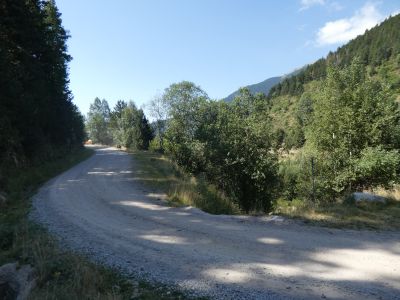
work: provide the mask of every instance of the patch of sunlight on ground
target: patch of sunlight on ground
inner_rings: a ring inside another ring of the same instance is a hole
[[[150,204],[138,201],[119,201],[114,203],[117,204],[127,206],[131,206],[149,210],[156,211],[162,211],[171,209],[169,207],[165,207],[153,204]]]
[[[145,196],[147,196],[151,198],[161,199],[165,199],[166,195],[163,193],[149,193]]]
[[[398,288],[400,288],[400,273],[395,279],[393,270],[400,270],[400,263],[399,256],[387,251],[382,250],[362,249],[358,250],[350,249],[329,249],[316,253],[311,256],[317,263],[317,264],[312,264],[303,270],[307,272],[315,268],[320,261],[320,265],[324,265],[328,266],[325,272],[320,272],[317,277],[329,280],[346,280],[363,281],[372,280],[371,277],[376,279],[383,278]],[[382,268],[377,269],[375,265],[371,266],[368,261],[382,261]],[[332,265],[337,265],[333,269]]]
[[[168,244],[175,244],[184,245],[189,243],[184,238],[176,236],[166,235],[146,234],[148,235],[140,235],[139,237],[143,239],[159,243]]]
[[[105,172],[97,171],[94,171],[86,173],[89,175],[102,175],[107,176],[116,175],[116,173],[114,172]]]
[[[268,238],[258,238],[257,241],[258,241],[265,244],[274,245],[283,244],[283,241],[279,239],[274,238],[270,238],[266,237]]]

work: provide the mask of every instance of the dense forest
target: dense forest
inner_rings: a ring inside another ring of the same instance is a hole
[[[67,52],[66,42],[69,36],[62,25],[59,13],[54,1],[24,0],[0,0],[0,139],[0,183],[3,187],[8,169],[23,168],[37,162],[50,160],[62,155],[76,147],[81,146],[84,139],[84,126],[83,117],[72,101],[72,95],[68,87],[68,62],[72,59]]]

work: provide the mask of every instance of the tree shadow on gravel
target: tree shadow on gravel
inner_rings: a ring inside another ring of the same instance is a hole
[[[82,223],[77,223],[77,229],[83,232],[79,241],[83,248],[88,247],[107,254],[107,258],[101,259],[106,263],[118,261],[120,268],[126,272],[137,273],[152,280],[173,283],[185,290],[192,290],[215,297],[263,299],[318,299],[322,298],[335,299],[400,299],[400,234],[392,232],[374,232],[312,227],[298,224],[282,219],[264,217],[211,215],[191,207],[169,207],[157,192],[144,185],[135,171],[129,168],[130,157],[123,154],[116,155],[114,150],[102,150],[101,155],[108,157],[88,169],[84,178],[63,182],[62,188],[73,191],[79,184],[85,193],[86,186],[92,202],[84,208],[91,210],[90,214],[82,214],[81,218],[87,217],[84,228],[79,228]],[[118,192],[105,188],[94,195],[89,183],[100,180],[105,187],[113,185],[118,187]],[[90,239],[84,240],[87,234],[92,235]],[[95,220],[110,220],[104,223]]]

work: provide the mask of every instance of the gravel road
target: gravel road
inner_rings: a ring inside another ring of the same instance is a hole
[[[353,231],[306,226],[277,217],[215,216],[190,207],[181,208],[167,207],[163,196],[139,184],[141,174],[135,168],[134,157],[114,148],[99,148],[92,157],[45,184],[34,197],[31,218],[45,225],[67,247],[87,254],[94,260],[118,268],[127,275],[133,275],[174,286],[196,296],[207,296],[218,299],[400,299],[400,234],[396,232]]]

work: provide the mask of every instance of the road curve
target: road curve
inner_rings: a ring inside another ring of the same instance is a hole
[[[207,214],[195,208],[175,208],[166,206],[162,196],[140,184],[141,175],[135,168],[134,157],[114,148],[100,148],[93,156],[45,184],[33,199],[32,218],[43,224],[68,247],[86,253],[95,260],[118,268],[127,274],[131,274],[178,287],[193,295],[204,295],[220,299],[391,299],[400,299],[400,233],[341,230],[306,226],[276,218],[262,218],[239,216],[216,216]]]

